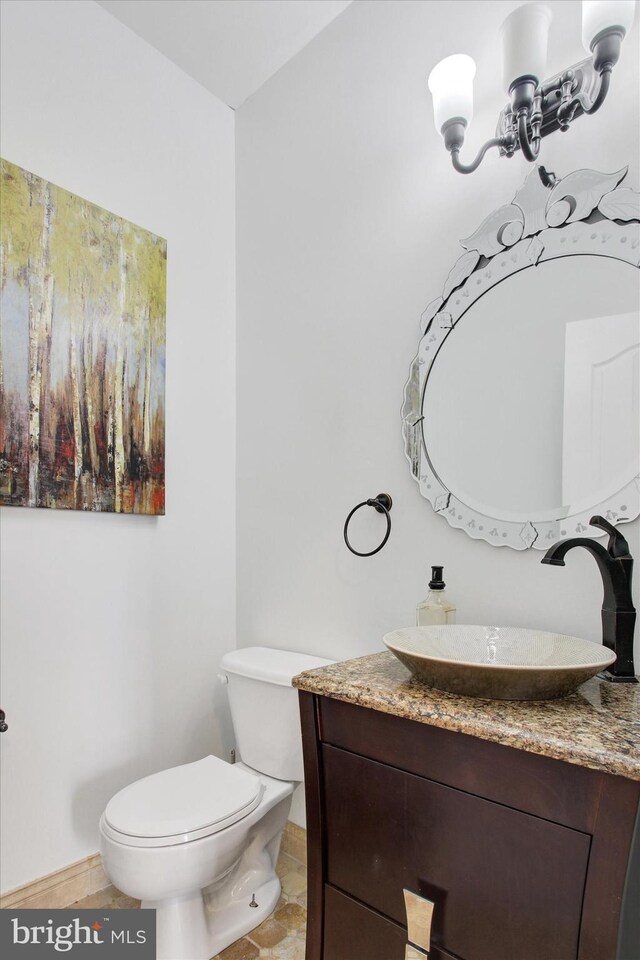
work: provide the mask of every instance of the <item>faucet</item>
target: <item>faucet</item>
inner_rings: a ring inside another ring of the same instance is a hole
[[[628,543],[619,530],[601,516],[592,516],[590,524],[610,533],[606,549],[601,543],[589,538],[572,538],[560,541],[550,548],[542,559],[542,563],[564,567],[566,553],[575,547],[584,547],[595,559],[603,579],[604,595],[602,610],[603,644],[616,653],[616,659],[612,665],[598,675],[603,679],[616,682],[639,682],[635,676],[633,657],[633,639],[636,615],[632,599],[632,579],[633,559],[630,554]]]

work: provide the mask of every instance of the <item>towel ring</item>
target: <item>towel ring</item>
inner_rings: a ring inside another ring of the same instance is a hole
[[[357,556],[364,557],[372,556],[381,550],[388,540],[391,530],[391,523],[390,512],[392,505],[392,497],[385,493],[381,493],[374,498],[368,499],[358,504],[352,509],[348,515],[344,525],[344,538],[346,545],[351,552]],[[379,513],[386,515],[387,527],[386,532],[382,541],[375,549],[368,552],[361,552],[354,549],[349,540],[348,535],[348,529],[349,523],[354,514],[363,506],[371,506]]]

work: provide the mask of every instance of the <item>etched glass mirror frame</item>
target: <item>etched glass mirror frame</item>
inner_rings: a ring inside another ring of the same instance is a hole
[[[465,531],[472,538],[518,550],[545,549],[562,537],[586,533],[600,535],[588,527],[591,515],[600,514],[615,523],[633,520],[640,512],[640,474],[633,477],[619,491],[581,511],[551,520],[532,516],[524,520],[506,520],[480,513],[462,500],[444,484],[430,458],[422,428],[424,396],[429,374],[443,344],[460,319],[482,296],[505,279],[525,269],[535,269],[539,264],[565,256],[592,255],[616,259],[640,268],[640,193],[620,185],[627,173],[628,167],[610,175],[587,169],[578,170],[559,180],[536,164],[511,202],[492,212],[471,236],[459,242],[465,250],[449,273],[441,296],[429,303],[421,318],[421,338],[405,388],[402,421],[405,452],[421,494],[451,526]]]

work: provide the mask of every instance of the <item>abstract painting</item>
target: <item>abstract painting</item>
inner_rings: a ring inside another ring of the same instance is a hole
[[[21,506],[164,515],[166,246],[165,240],[9,162],[1,160],[0,193],[0,504]]]

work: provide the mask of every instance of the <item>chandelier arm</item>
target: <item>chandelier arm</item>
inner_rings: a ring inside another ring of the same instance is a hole
[[[557,116],[562,128],[566,129],[574,118],[577,110],[581,109],[584,114],[590,115],[596,112],[604,103],[610,88],[612,67],[606,66],[600,74],[600,82],[596,96],[592,100],[582,91],[578,92],[571,100],[559,106]]]
[[[460,173],[472,173],[478,168],[488,150],[494,147],[503,148],[507,148],[510,143],[510,139],[507,135],[490,139],[480,148],[476,157],[470,164],[466,164],[459,160],[460,147],[454,147],[450,152],[453,167]]]
[[[611,78],[612,67],[604,68],[600,76],[600,84],[597,95],[590,104],[585,94],[579,94],[576,98],[585,114],[593,114],[601,107],[609,91]]]
[[[539,136],[529,139],[528,124],[528,117],[526,112],[522,111],[518,114],[517,122],[519,143],[523,154],[529,162],[534,162],[539,156],[541,139]]]

